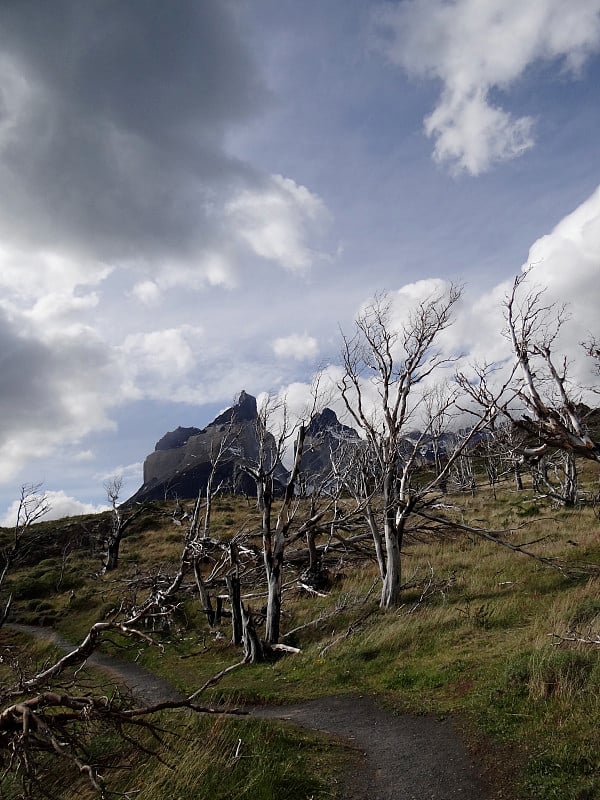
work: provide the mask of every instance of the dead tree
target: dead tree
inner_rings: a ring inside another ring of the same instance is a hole
[[[535,491],[540,495],[558,505],[572,508],[578,500],[578,477],[576,461],[572,452],[568,451],[555,450],[547,455],[543,455],[530,464]]]
[[[354,336],[343,336],[342,355],[344,373],[339,383],[339,388],[347,410],[366,440],[366,453],[373,463],[368,472],[374,483],[372,488],[367,486],[367,472],[363,476],[365,487],[365,518],[372,533],[382,580],[381,606],[388,609],[400,603],[402,543],[409,519],[417,507],[431,502],[433,495],[441,493],[451,469],[485,421],[481,419],[457,441],[437,473],[417,480],[422,464],[422,450],[431,433],[437,431],[440,423],[446,421],[456,399],[454,391],[439,396],[436,409],[432,399],[428,414],[419,419],[418,412],[423,405],[424,387],[441,368],[453,361],[434,349],[436,339],[450,324],[453,307],[460,297],[460,290],[452,285],[448,291],[431,295],[413,308],[400,329],[392,327],[390,302],[387,296],[378,296],[357,319]],[[416,425],[416,419],[425,427],[416,437],[408,437]]]
[[[189,551],[193,566],[194,575],[202,608],[211,627],[215,622],[215,615],[207,583],[202,573],[202,563],[211,547],[215,545],[210,536],[213,504],[222,489],[223,481],[218,479],[219,473],[224,464],[231,460],[237,440],[240,434],[240,428],[234,413],[216,438],[212,441],[210,449],[210,469],[205,486],[200,485],[190,522],[185,546]],[[230,584],[239,579],[234,569],[230,577]],[[239,637],[234,633],[234,642],[239,643]],[[239,596],[239,584],[236,592]],[[232,585],[232,591],[237,594]]]
[[[267,582],[267,606],[265,622],[265,644],[272,645],[278,643],[280,628],[284,553],[294,514],[293,504],[295,484],[298,478],[306,433],[306,425],[302,423],[297,426],[294,444],[294,463],[284,482],[283,489],[283,500],[275,518],[274,513],[275,481],[282,478],[281,460],[285,449],[293,433],[290,428],[285,405],[268,397],[257,416],[256,427],[258,442],[258,453],[254,463],[245,463],[244,470],[255,480],[257,491],[257,504],[261,517],[261,525],[263,560]],[[269,425],[275,413],[281,413],[284,419],[276,439],[269,430]]]
[[[31,527],[50,511],[51,507],[45,495],[41,490],[41,484],[24,484],[21,488],[19,501],[17,507],[16,516],[9,544],[3,548],[0,554],[3,562],[0,572],[0,591],[10,570],[21,555],[33,546],[35,537],[31,537]],[[0,628],[8,617],[12,602],[12,593],[5,601],[3,610],[0,611]]]
[[[123,482],[122,476],[117,476],[104,484],[107,498],[111,505],[111,526],[105,540],[105,554],[103,566],[103,571],[108,572],[117,569],[121,543],[127,530],[136,518],[140,516],[146,508],[142,503],[137,509],[124,512],[118,503]]]
[[[529,274],[525,272],[515,278],[511,292],[505,302],[506,333],[512,346],[517,370],[512,384],[513,398],[503,404],[501,411],[522,430],[539,442],[539,446],[523,449],[524,458],[536,458],[556,448],[600,463],[600,443],[592,439],[582,417],[577,397],[568,378],[568,360],[564,357],[557,357],[553,351],[560,330],[567,318],[565,308],[552,303],[545,303],[544,289],[530,290],[521,300],[520,291]],[[521,415],[513,410],[515,398],[526,410]],[[598,348],[591,344],[590,351],[594,357]]]
[[[595,363],[595,373],[600,376],[600,339],[592,337],[588,341],[583,343],[583,346],[588,356],[592,358]]]
[[[97,733],[105,734],[109,728],[125,747],[137,746],[144,753],[160,757],[157,749],[149,750],[146,744],[141,743],[139,734],[149,732],[158,746],[167,732],[152,716],[166,709],[190,709],[197,712],[217,714],[237,712],[198,704],[197,699],[207,688],[214,685],[229,672],[243,664],[243,660],[223,669],[190,695],[151,704],[139,702],[133,697],[115,691],[107,694],[105,690],[79,689],[81,667],[107,636],[121,635],[150,646],[154,642],[141,628],[148,616],[163,616],[165,607],[174,597],[178,587],[175,580],[166,589],[151,595],[142,603],[126,612],[120,610],[110,619],[93,624],[82,641],[69,652],[32,674],[26,675],[20,664],[13,685],[6,681],[0,689],[0,762],[3,768],[1,778],[10,773],[23,783],[23,797],[52,797],[46,784],[49,757],[59,757],[62,763],[71,765],[74,779],[82,775],[101,796],[106,796],[105,770],[122,768],[118,762],[111,765],[104,762],[101,775],[90,753],[89,741]]]
[[[504,302],[505,329],[503,333],[510,343],[514,358],[506,373],[496,364],[472,365],[471,374],[459,373],[456,380],[465,392],[492,422],[504,422],[521,433],[522,439],[518,449],[521,464],[538,465],[556,450],[600,464],[600,443],[592,437],[585,420],[587,409],[580,403],[581,389],[573,386],[568,374],[569,360],[554,353],[560,330],[567,320],[565,306],[545,302],[544,289],[524,290],[524,285],[530,274],[530,270],[515,278],[510,292]],[[566,464],[567,496],[573,497],[575,482],[572,460]],[[593,359],[598,359],[598,345],[594,339],[584,346]]]

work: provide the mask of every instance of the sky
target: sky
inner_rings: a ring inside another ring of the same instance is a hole
[[[530,263],[550,301],[569,303],[570,319],[561,344],[579,381],[588,380],[578,343],[598,331],[600,242],[600,0],[397,0],[385,3],[360,0],[127,0],[9,0],[0,5],[0,521],[6,521],[23,484],[43,484],[56,516],[93,510],[107,503],[103,484],[114,475],[124,476],[123,500],[142,484],[142,461],[165,432],[181,425],[203,427],[241,392],[277,392],[299,403],[316,370],[339,366],[340,331],[351,331],[355,315],[374,294],[388,290],[397,305],[454,281],[464,286],[450,343],[467,358],[505,358],[501,305],[512,279]]]

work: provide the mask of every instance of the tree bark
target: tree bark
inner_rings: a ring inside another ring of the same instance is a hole
[[[239,577],[232,575],[226,576],[226,583],[231,607],[232,619],[232,644],[239,645],[243,642],[242,634],[243,630],[242,621],[242,611],[240,586]]]
[[[256,663],[264,660],[264,653],[262,645],[254,627],[252,613],[250,609],[246,610],[243,604],[241,605],[244,653],[245,653],[244,661],[247,663]]]

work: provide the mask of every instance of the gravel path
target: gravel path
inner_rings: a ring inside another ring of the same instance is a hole
[[[125,685],[134,696],[145,703],[151,704],[161,702],[179,700],[183,699],[173,686],[161,678],[134,663],[96,652],[87,659],[87,665],[100,669],[121,685]],[[74,645],[67,641],[52,629],[11,623],[8,627],[38,639],[50,640],[61,649],[67,652],[73,651]]]
[[[288,706],[270,707],[254,707],[250,710],[253,716],[285,720],[297,725],[332,734],[356,750],[357,759],[344,777],[344,800],[491,800],[492,795],[485,790],[478,773],[451,721],[428,716],[396,715],[380,708],[367,697],[329,697]],[[181,699],[176,690],[167,682],[136,664],[95,652],[86,663],[106,672],[118,682],[127,686],[134,696],[147,703]],[[15,624],[10,628],[37,638],[50,639],[62,649],[69,651],[73,646],[51,629]]]
[[[296,724],[333,734],[357,748],[360,758],[346,777],[344,800],[485,800],[489,797],[463,743],[449,720],[423,716],[395,715],[376,706],[368,697],[329,697],[284,707],[255,709],[254,714],[262,717],[284,719]]]

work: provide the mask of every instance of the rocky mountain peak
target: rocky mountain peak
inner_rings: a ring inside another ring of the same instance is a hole
[[[210,426],[215,426],[227,424],[233,421],[239,423],[253,421],[257,418],[257,402],[255,397],[242,390],[235,405],[229,408],[221,414],[216,417]]]

